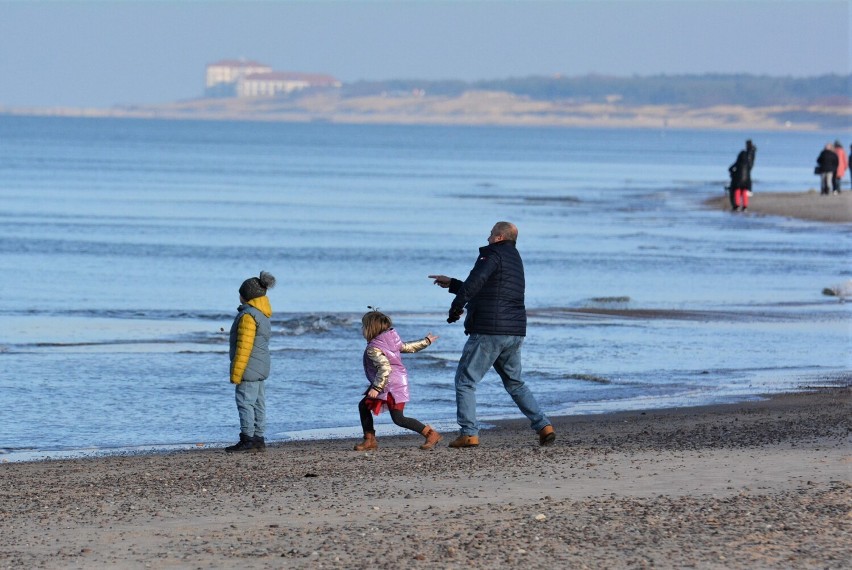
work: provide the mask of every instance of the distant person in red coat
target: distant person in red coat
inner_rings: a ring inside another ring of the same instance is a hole
[[[734,212],[747,210],[749,201],[749,187],[750,183],[749,170],[749,159],[747,150],[740,151],[734,164],[729,167],[730,181],[729,194],[732,210]]]
[[[833,187],[834,193],[839,193],[841,190],[842,177],[844,176],[848,166],[848,159],[843,147],[839,140],[834,141],[834,151],[837,155],[838,159],[838,165],[833,182]]]

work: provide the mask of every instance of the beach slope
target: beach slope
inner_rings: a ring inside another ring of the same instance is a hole
[[[263,455],[229,455],[216,448],[168,454],[0,464],[0,567],[29,568],[169,567],[218,568],[742,568],[847,568],[852,566],[852,501],[849,388],[833,388],[734,405],[556,418],[557,443],[542,449],[524,421],[500,422],[496,428],[483,432],[479,449],[447,449],[445,439],[433,452],[420,451],[418,435],[381,438],[378,452],[352,452],[353,440],[290,442],[273,446]]]

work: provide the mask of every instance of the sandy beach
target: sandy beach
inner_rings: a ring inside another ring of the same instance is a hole
[[[744,215],[767,215],[833,223],[852,223],[852,192],[846,190],[837,195],[822,196],[816,189],[804,192],[796,193],[764,192],[755,192],[750,199],[748,210]],[[711,198],[704,202],[706,206],[722,210],[731,211],[730,203],[728,197],[721,194],[717,197]]]
[[[559,438],[553,446],[542,448],[523,421],[506,421],[483,433],[480,448],[457,450],[446,447],[449,436],[433,451],[420,451],[418,436],[381,437],[377,452],[352,452],[353,439],[278,443],[263,454],[228,455],[220,448],[161,454],[0,464],[1,568],[700,568],[846,568],[852,565],[852,466],[850,388],[822,388],[811,393],[782,395],[758,402],[681,409],[553,418]]]

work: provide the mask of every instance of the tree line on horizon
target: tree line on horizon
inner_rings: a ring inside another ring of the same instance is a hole
[[[592,75],[570,77],[560,76],[534,76],[469,82],[460,80],[412,80],[360,81],[343,85],[342,94],[347,97],[354,97],[394,93],[404,94],[419,93],[434,96],[458,97],[465,92],[478,90],[499,91],[543,101],[569,100],[573,102],[615,102],[631,105],[683,105],[701,107],[720,105],[740,105],[750,107],[777,105],[808,105],[819,104],[833,106],[849,105],[852,100],[852,74],[845,75],[831,74],[805,78],[761,76],[746,74],[703,74],[699,75],[668,75],[621,77]]]

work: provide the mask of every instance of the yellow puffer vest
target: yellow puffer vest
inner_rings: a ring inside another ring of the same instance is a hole
[[[265,380],[269,376],[271,364],[269,349],[269,341],[271,334],[271,326],[270,319],[272,312],[268,297],[262,296],[249,301],[238,308],[238,313],[232,325],[230,332],[230,381],[235,384],[245,381],[254,381]]]

